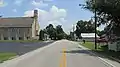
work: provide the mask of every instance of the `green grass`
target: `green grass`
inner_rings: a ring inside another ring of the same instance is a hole
[[[0,63],[2,63],[4,61],[8,60],[13,57],[16,56],[16,53],[0,53]]]
[[[94,43],[92,42],[86,42],[85,44],[81,44],[81,45],[90,49],[94,50]]]
[[[41,42],[41,40],[0,40],[0,42],[13,42],[24,43],[28,43],[37,42]]]
[[[95,47],[94,42],[87,42],[84,44],[79,44],[92,50],[93,50],[97,50],[95,49]],[[98,46],[99,50],[98,48],[97,51],[105,51],[99,46],[99,48]]]
[[[107,46],[101,46],[100,48],[100,45],[98,49],[95,49],[94,46],[94,42],[87,42],[84,44],[79,44],[90,49],[93,51],[103,55],[104,56],[106,56],[108,58],[113,57],[117,59],[120,59],[120,52],[110,51],[108,50]]]

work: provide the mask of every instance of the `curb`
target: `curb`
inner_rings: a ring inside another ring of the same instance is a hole
[[[19,55],[17,55],[15,56],[11,57],[7,60],[9,60],[19,57]]]
[[[119,63],[120,63],[120,60],[119,60],[115,58],[110,56],[109,58],[113,59],[114,60]]]
[[[94,56],[98,56],[96,57],[101,60],[111,67],[116,67],[116,66],[110,63],[106,60],[103,58],[101,57],[105,57],[109,59],[113,59],[115,61],[119,63],[120,61],[119,59],[119,61],[116,59],[112,57],[111,58],[103,55],[91,50],[91,49],[85,47],[79,44],[78,47],[83,48],[81,49],[85,50],[91,54],[96,55]],[[92,51],[87,51],[90,50]],[[78,43],[77,42],[77,44],[78,44]]]
[[[106,57],[93,51],[89,51],[87,50],[92,50],[81,45],[77,45],[80,47],[84,50],[85,50],[91,54],[97,56],[97,58],[106,63],[104,64],[107,65],[105,64],[109,65],[111,67],[117,67],[107,61],[103,58],[101,57]]]

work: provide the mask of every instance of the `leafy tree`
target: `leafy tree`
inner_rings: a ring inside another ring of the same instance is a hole
[[[57,34],[64,33],[64,32],[61,25],[60,25],[56,26],[56,28]]]
[[[61,40],[59,39],[67,38],[67,34],[63,31],[62,25],[57,25],[55,29],[52,24],[50,24],[46,27],[47,28],[43,30],[44,32],[45,33],[49,35],[49,39],[50,38],[53,40],[57,40],[55,39]]]
[[[53,26],[52,24],[49,24],[46,28],[47,33],[51,39],[56,39],[56,30]]]
[[[105,33],[105,31],[103,30],[101,31],[97,30],[97,35],[100,36],[104,35]]]
[[[57,38],[59,40],[65,38],[66,36],[65,32],[63,30],[61,25],[57,25],[59,26],[56,26]]]
[[[43,40],[44,38],[44,31],[42,29],[39,33],[39,40]]]
[[[93,23],[90,21],[86,21],[80,20],[79,22],[78,20],[76,27],[76,31],[75,32],[78,38],[81,38],[81,33],[94,33],[95,32],[95,28],[94,25],[95,27],[94,23]]]
[[[86,4],[84,8],[89,10],[93,12],[95,12],[96,9],[97,15],[98,24],[108,24],[107,28],[105,29],[110,30],[114,31],[114,35],[115,34],[118,36],[120,36],[120,32],[118,31],[120,28],[120,12],[119,14],[120,10],[120,0],[88,0],[86,2]],[[96,3],[94,2],[96,1]]]

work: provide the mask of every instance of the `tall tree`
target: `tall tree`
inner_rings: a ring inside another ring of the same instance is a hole
[[[52,24],[49,24],[46,28],[47,33],[51,39],[56,39],[56,30],[53,26]]]
[[[39,35],[39,40],[43,40],[44,38],[44,31],[42,30],[40,30]]]
[[[67,34],[63,31],[62,25],[57,25],[55,29],[52,24],[50,24],[46,27],[47,28],[43,30],[44,32],[45,33],[49,35],[49,39],[50,37],[53,41],[54,38],[54,40],[58,39],[59,40],[65,38],[67,38]]]
[[[106,24],[104,23],[108,24],[107,30],[111,29],[112,30],[115,32],[113,33],[120,36],[120,32],[116,31],[116,30],[120,29],[120,12],[119,14],[120,10],[120,0],[87,0],[86,2],[86,6],[84,8],[89,10],[93,12],[95,12],[95,8],[96,9],[97,15],[98,24]],[[110,28],[109,26],[110,24]]]
[[[66,35],[64,31],[63,30],[61,25],[60,25],[56,26],[57,37],[59,39],[57,40],[62,39],[66,36]]]
[[[78,20],[76,27],[76,31],[75,32],[78,38],[81,38],[81,33],[94,33],[95,31],[94,27],[95,25],[90,21],[86,21],[80,20],[79,22]]]

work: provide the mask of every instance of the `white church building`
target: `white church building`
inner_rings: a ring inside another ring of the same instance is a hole
[[[40,27],[38,21],[38,11],[36,10],[34,10],[34,16],[32,17],[14,17],[4,18],[0,18],[0,40],[25,40],[38,39],[39,32],[40,28],[38,27]]]

